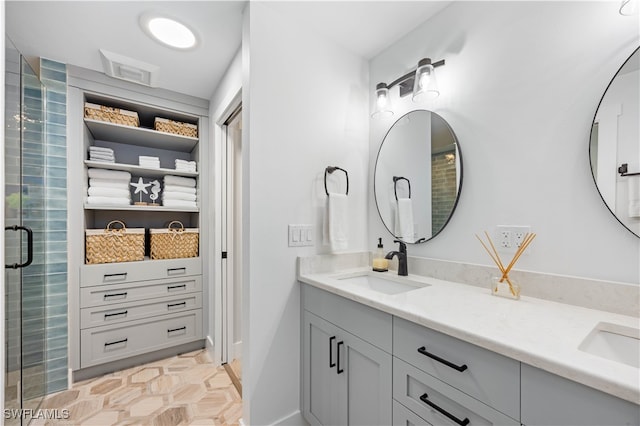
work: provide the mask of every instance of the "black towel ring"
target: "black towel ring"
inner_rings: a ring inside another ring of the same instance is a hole
[[[401,176],[400,177],[396,176],[393,177],[394,187],[394,193],[396,201],[398,200],[397,191],[397,182],[400,180],[404,180],[406,181],[408,185],[409,195],[409,200],[411,197],[411,185],[409,179],[406,178]]]
[[[329,193],[327,187],[327,173],[332,174],[334,171],[339,170],[345,173],[346,179],[346,194],[344,195],[348,195],[349,189],[349,181],[348,172],[345,170],[339,167],[335,166],[329,166],[325,168],[324,179],[324,185],[326,194],[328,197]]]

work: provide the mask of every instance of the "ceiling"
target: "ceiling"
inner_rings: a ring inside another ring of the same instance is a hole
[[[243,12],[247,1],[6,1],[6,32],[19,50],[29,59],[41,57],[103,72],[99,48],[160,67],[158,87],[210,100],[225,71],[241,45]],[[267,2],[269,6],[356,54],[369,60],[452,2],[424,1],[301,1]],[[139,16],[150,11],[174,17],[196,30],[200,43],[196,50],[176,51],[151,40],[138,25]]]

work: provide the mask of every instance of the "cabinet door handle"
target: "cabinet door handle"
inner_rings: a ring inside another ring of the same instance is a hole
[[[336,364],[333,360],[333,342],[336,338],[336,336],[332,336],[329,340],[329,367],[332,368],[336,366]]]
[[[104,274],[103,277],[103,281],[105,282],[109,282],[126,280],[127,276],[127,272],[123,272],[125,273]]]
[[[126,309],[125,311],[113,313],[104,314],[104,317],[105,319],[110,317],[124,315],[126,316],[128,313],[128,311]]]
[[[343,341],[339,342],[338,341],[337,348],[337,374],[340,374],[344,372],[344,369],[341,369],[340,362],[340,347],[345,344],[344,343]]]
[[[451,362],[439,357],[438,356],[426,351],[426,349],[423,345],[423,347],[418,348],[418,352],[443,364],[447,366],[460,372],[464,371],[468,368],[466,364],[461,365],[461,366],[451,363]]]
[[[126,343],[128,340],[128,338],[126,338],[124,339],[112,342],[106,342],[104,345],[105,347],[122,343]]]
[[[181,284],[179,285],[167,286],[167,290],[169,291],[182,288],[185,289],[186,289],[186,284]]]
[[[105,294],[104,297],[105,301],[107,298],[116,297],[121,297],[126,298],[127,294],[127,292],[121,292],[123,293]]]
[[[186,274],[186,267],[181,267],[179,268],[168,268],[167,271],[167,275],[172,276],[178,275],[182,275]]]
[[[179,306],[186,306],[186,301],[182,301],[184,302],[169,304],[167,304],[167,308],[170,309]]]
[[[447,411],[437,405],[428,399],[428,394],[424,393],[420,398],[420,400],[434,409],[456,423],[461,426],[465,426],[469,424],[470,420],[466,417],[462,421]]]
[[[180,331],[186,331],[186,326],[183,326],[183,327],[173,329],[169,329],[168,328],[167,333],[170,333]]]

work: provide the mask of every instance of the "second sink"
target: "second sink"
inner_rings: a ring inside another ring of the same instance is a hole
[[[357,275],[359,276],[343,277],[339,277],[338,280],[344,281],[353,284],[381,293],[389,295],[398,294],[428,286],[429,285],[417,282],[411,282],[411,283],[392,280],[377,276],[369,275]]]

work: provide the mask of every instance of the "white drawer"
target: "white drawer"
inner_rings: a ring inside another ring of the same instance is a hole
[[[81,330],[81,369],[99,364],[149,352],[202,339],[202,310],[194,310],[185,312],[147,319],[129,322],[120,325],[99,327]]]
[[[99,286],[85,287],[80,289],[80,308],[113,306],[123,303],[160,297],[181,295],[189,293],[197,292],[202,290],[202,276],[192,276],[179,279],[167,279],[139,282],[131,284],[116,284]]]
[[[421,418],[398,402],[394,400],[393,403],[393,426],[433,426],[425,420]]]
[[[393,355],[408,363],[515,419],[520,419],[520,366],[519,362],[452,337],[404,320],[394,317],[393,346]]]
[[[111,306],[100,306],[81,309],[81,329],[116,324],[129,321],[183,311],[202,308],[202,292],[183,295],[150,299],[146,301],[131,302],[119,304]]]
[[[202,274],[201,259],[197,258],[171,259],[163,260],[147,260],[135,262],[111,263],[106,264],[82,265],[80,269],[80,279],[81,287],[110,284],[127,283],[146,280],[182,277]]]
[[[488,425],[510,425],[519,426],[520,422],[509,417],[441,381],[394,357],[393,364],[393,398],[425,420],[427,424],[456,426],[467,424],[475,426]]]

